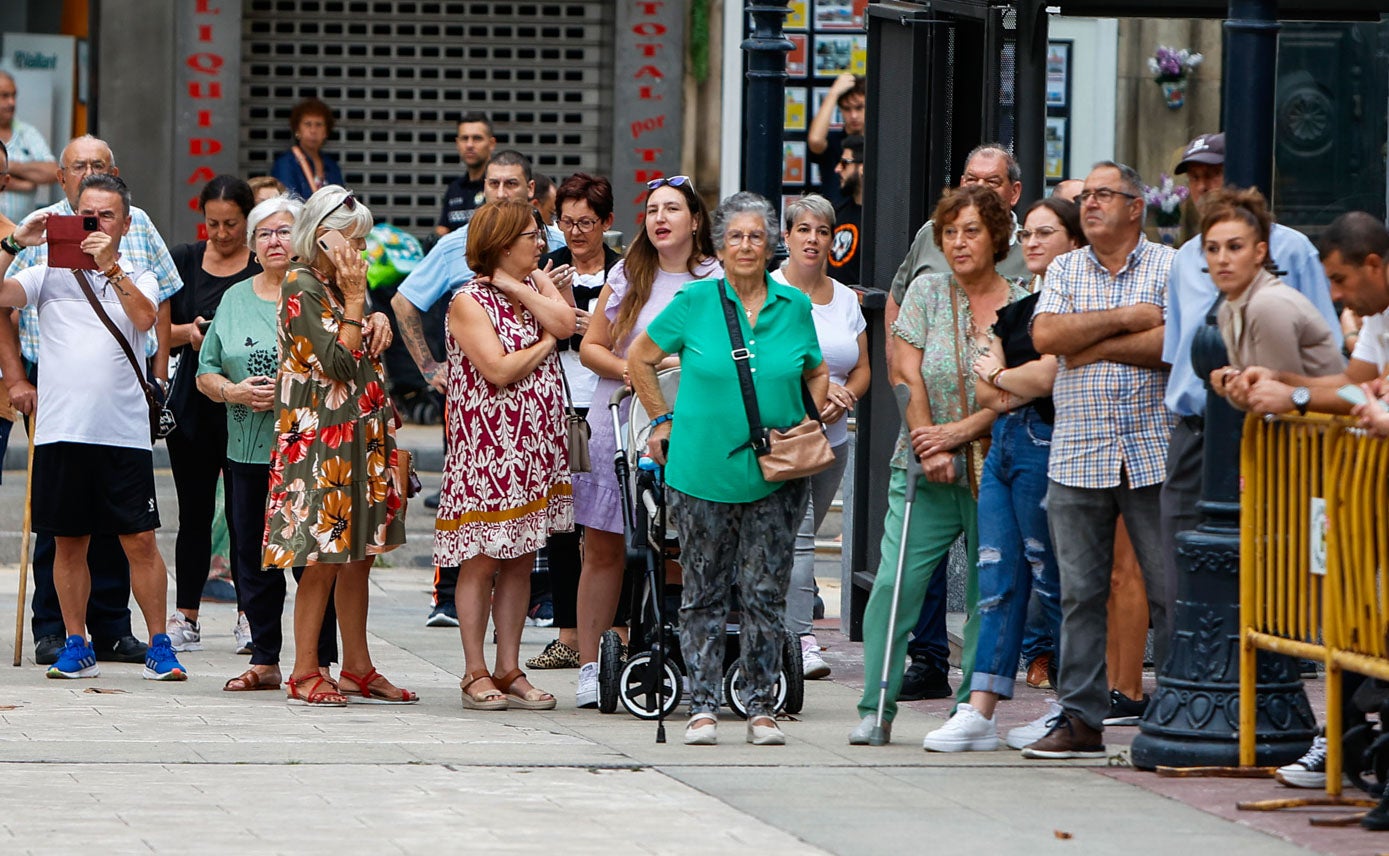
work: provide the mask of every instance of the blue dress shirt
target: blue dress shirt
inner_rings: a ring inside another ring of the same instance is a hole
[[[475,276],[466,261],[466,249],[468,229],[467,225],[442,237],[431,250],[398,287],[397,293],[403,295],[421,312],[426,312],[445,294],[455,291]],[[557,228],[546,226],[548,250],[552,252],[566,245],[563,234]]]

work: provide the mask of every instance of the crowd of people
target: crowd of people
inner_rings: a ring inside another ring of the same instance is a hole
[[[814,539],[846,472],[852,411],[871,386],[867,324],[858,299],[864,170],[864,83],[847,75],[832,86],[808,134],[824,186],[778,209],[757,194],[737,192],[711,209],[688,175],[649,181],[642,224],[623,254],[603,240],[614,221],[612,182],[582,171],[552,183],[518,151],[499,148],[486,115],[464,113],[455,135],[463,173],[444,193],[434,246],[381,311],[372,305],[363,250],[374,219],[325,150],[334,126],[330,107],[308,98],[289,117],[294,142],[263,178],[214,177],[198,196],[207,238],[168,249],[123,182],[109,144],[88,135],[71,140],[51,167],[64,199],[0,223],[1,304],[0,367],[10,399],[34,431],[35,657],[53,679],[95,677],[99,660],[142,662],[147,679],[186,679],[178,653],[202,648],[198,606],[208,576],[220,480],[237,602],[236,648],[251,660],[225,691],[286,690],[289,702],[318,708],[419,701],[376,671],[366,629],[374,559],[402,544],[412,477],[381,357],[397,336],[444,404],[444,470],[435,508],[433,625],[460,628],[463,708],[549,710],[559,702],[521,671],[520,645],[537,569],[548,571],[557,636],[526,669],[577,668],[577,707],[599,704],[600,639],[633,619],[623,490],[611,465],[638,399],[681,551],[665,568],[691,700],[685,743],[716,744],[730,609],[736,609],[749,743],[783,744],[774,698],[789,633],[806,679],[831,673],[815,634]],[[868,681],[849,743],[889,737],[899,700],[956,696],[950,720],[924,737],[923,748],[944,753],[998,748],[997,710],[1019,681],[1058,692],[1046,715],[1004,735],[1027,758],[1103,757],[1105,727],[1135,724],[1147,709],[1141,674],[1149,628],[1157,664],[1169,645],[1176,576],[1174,537],[1197,523],[1206,389],[1253,413],[1352,411],[1338,388],[1361,383],[1371,403],[1354,409],[1368,431],[1389,436],[1383,409],[1389,230],[1367,213],[1341,216],[1316,245],[1275,222],[1258,190],[1223,187],[1224,135],[1196,138],[1180,160],[1200,214],[1200,234],[1177,250],[1144,237],[1144,182],[1131,167],[1106,160],[1017,215],[1022,173],[1004,146],[979,145],[916,236],[891,282],[885,315],[889,380],[909,393],[887,479],[882,558],[864,613],[865,673],[886,675],[885,706]],[[167,613],[167,569],[157,547],[152,442],[165,439],[179,502],[174,611]],[[961,538],[967,559],[962,679],[952,691],[944,618],[948,554]],[[787,479],[766,465],[774,442],[808,419],[828,450],[811,474]],[[1230,363],[1201,378],[1191,366],[1191,342],[1214,304]],[[281,670],[287,569],[296,577],[291,668]],[[567,413],[586,419],[589,467],[572,459]],[[1316,748],[1281,774],[1299,784],[1316,781]],[[62,247],[57,224],[83,219],[80,243]],[[427,324],[442,305],[442,355],[432,349]],[[148,641],[131,633],[129,592],[143,613]],[[0,73],[0,128],[11,81]],[[678,401],[660,379],[679,369]]]

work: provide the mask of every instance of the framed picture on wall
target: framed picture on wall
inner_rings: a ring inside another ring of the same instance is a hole
[[[830,36],[816,35],[814,47],[813,72],[816,77],[835,77],[846,72],[862,75],[866,73],[866,36]]]
[[[815,4],[814,26],[817,31],[863,31],[864,16],[869,0],[818,0]]]
[[[783,184],[801,186],[806,183],[808,167],[806,143],[802,141],[786,141],[783,145]]]
[[[790,0],[789,7],[789,13],[786,18],[783,26],[784,30],[808,30],[809,20],[808,8],[809,0]]]
[[[818,110],[830,91],[830,87],[815,87],[813,90],[813,110]],[[836,103],[832,109],[830,126],[830,130],[842,130],[844,121]]]
[[[786,87],[785,92],[784,130],[789,131],[805,131],[808,127],[807,89],[800,87]]]
[[[793,79],[807,76],[809,67],[808,61],[809,57],[809,52],[808,48],[809,36],[805,34],[790,34],[786,36],[792,44],[792,49],[788,52],[786,60],[787,72],[788,77]]]
[[[1071,42],[1053,41],[1049,43],[1046,61],[1046,107],[1066,107],[1068,103],[1069,73]]]
[[[1045,176],[1048,181],[1059,181],[1066,178],[1067,150],[1067,130],[1068,120],[1063,117],[1048,117],[1046,120],[1044,146]]]

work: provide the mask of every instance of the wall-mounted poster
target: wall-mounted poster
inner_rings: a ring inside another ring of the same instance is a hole
[[[784,30],[807,30],[809,21],[808,8],[809,0],[792,0],[789,4],[789,13],[783,26]]]
[[[804,88],[796,87],[786,87],[785,94],[784,129],[788,131],[805,131],[808,127],[808,115],[807,92]]]
[[[1046,62],[1046,106],[1051,107],[1067,107],[1067,100],[1070,48],[1070,42],[1050,42]]]
[[[814,26],[817,31],[862,31],[864,27],[864,16],[869,0],[817,0],[815,7]]]
[[[806,143],[802,141],[786,141],[784,145],[783,166],[783,185],[804,185],[806,181],[807,166],[806,149]]]
[[[820,77],[834,77],[846,72],[861,75],[866,74],[867,36],[825,36],[817,35],[815,40],[813,73]]]
[[[798,78],[807,76],[809,67],[808,62],[809,58],[808,45],[809,36],[805,34],[791,34],[787,36],[793,47],[786,57],[787,74],[789,78]]]
[[[1066,167],[1067,119],[1060,117],[1048,117],[1046,121],[1045,136],[1045,149],[1044,154],[1046,179],[1058,181],[1066,178],[1065,171]]]
[[[814,110],[818,111],[830,91],[830,87],[815,87],[813,90],[813,100]],[[843,119],[837,104],[832,107],[830,130],[842,130],[843,126]]]

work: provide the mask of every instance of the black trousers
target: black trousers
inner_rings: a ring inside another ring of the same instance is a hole
[[[226,461],[224,500],[231,544],[231,562],[241,608],[245,612],[252,636],[251,664],[270,665],[279,663],[283,644],[282,621],[287,585],[283,571],[262,567],[262,548],[270,465],[250,464]],[[318,663],[325,666],[337,660],[336,615],[333,598],[330,593],[318,642]],[[302,575],[303,568],[294,568],[296,582]]]
[[[195,390],[186,408],[193,420],[190,425],[183,425],[166,439],[177,496],[179,513],[178,530],[175,548],[176,608],[180,610],[198,610],[204,585],[209,577],[216,483],[223,470],[227,446],[226,412],[223,407]]]

